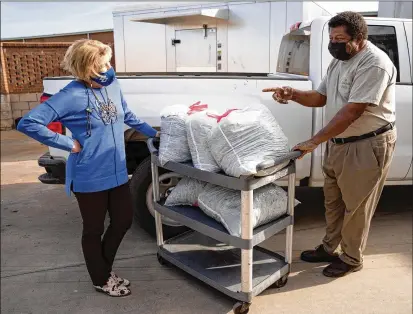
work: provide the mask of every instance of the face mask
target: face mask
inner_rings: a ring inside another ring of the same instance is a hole
[[[105,72],[100,73],[101,77],[99,77],[91,78],[91,80],[97,83],[102,86],[108,86],[114,81],[115,77],[115,72],[113,68],[111,68]]]
[[[328,48],[329,51],[332,56],[337,59],[343,61],[349,60],[351,58],[351,54],[349,54],[346,50],[346,46],[348,42],[344,43],[342,42],[334,43],[330,41]]]

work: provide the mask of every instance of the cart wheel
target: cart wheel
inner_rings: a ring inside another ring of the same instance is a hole
[[[158,254],[160,253],[157,253],[157,257],[158,261],[160,264],[160,265],[164,266],[168,266],[170,265],[168,261],[163,258],[163,257]]]
[[[245,314],[249,313],[249,308],[251,304],[249,303],[243,302],[241,303],[239,302],[234,305],[233,310],[234,314]]]
[[[274,288],[281,288],[285,286],[287,284],[288,280],[288,275],[289,274],[285,275],[277,281],[271,286]]]

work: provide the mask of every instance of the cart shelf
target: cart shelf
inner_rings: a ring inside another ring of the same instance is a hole
[[[165,260],[220,291],[235,299],[245,302],[251,302],[253,296],[257,295],[273,284],[289,272],[289,264],[284,261],[284,257],[261,248],[254,248],[253,255],[253,279],[252,277],[253,289],[249,292],[242,292],[241,285],[241,257],[240,250],[231,246],[224,245],[219,242],[212,239],[197,232],[191,231],[166,241],[162,248],[158,252],[159,256]]]
[[[287,176],[295,172],[295,163],[292,161],[281,169],[277,169],[277,164],[285,164],[285,158],[293,159],[299,156],[300,152],[293,152],[279,160],[275,166],[274,165],[267,168],[257,167],[257,171],[265,171],[271,174],[269,175],[261,177],[249,176],[243,176],[239,178],[229,176],[223,173],[216,173],[208,172],[195,168],[192,163],[188,162],[184,163],[168,162],[162,166],[156,153],[152,154],[151,158],[152,164],[165,169],[179,174],[188,177],[219,186],[235,190],[247,191],[256,189],[269,184],[277,180]]]
[[[188,206],[174,206],[168,207],[156,203],[155,206],[156,211],[167,217],[172,219],[198,232],[208,236],[214,239],[241,249],[250,249],[283,230],[288,226],[293,224],[293,217],[286,214],[271,222],[254,229],[252,239],[247,240],[229,234],[227,230],[220,223],[203,213],[202,210],[196,207]]]

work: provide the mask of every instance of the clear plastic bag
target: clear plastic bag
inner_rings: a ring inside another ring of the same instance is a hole
[[[165,202],[165,206],[176,206],[185,205],[194,206],[198,206],[198,197],[205,187],[206,183],[198,180],[186,177],[183,177],[173,189],[170,194],[167,198]]]
[[[256,104],[244,109],[236,110],[238,109],[231,110],[219,118],[217,125],[213,128],[210,136],[208,142],[212,155],[219,166],[227,175],[238,177],[245,175],[253,175],[257,174],[257,166],[261,163],[267,160],[273,160],[286,154],[289,152],[288,140],[274,117],[267,107],[260,104]]]
[[[163,167],[168,161],[181,162],[186,162],[191,160],[191,155],[188,144],[186,126],[186,120],[191,114],[205,110],[208,106],[199,102],[190,106],[180,105],[175,105],[167,107],[161,112],[161,130],[159,152],[159,161]]]
[[[208,144],[208,140],[211,135],[211,130],[217,123],[217,119],[212,116],[214,113],[202,111],[204,112],[199,112],[192,115],[186,120],[187,136],[189,147],[191,154],[194,167],[198,169],[210,172],[218,172],[221,170],[219,166],[212,155]]]
[[[199,195],[198,200],[199,206],[204,213],[222,224],[228,231],[231,235],[241,237],[241,191],[233,190],[217,186],[208,183]],[[253,227],[255,228],[270,222],[287,213],[288,199],[287,192],[280,187],[274,184],[270,184],[253,191]],[[296,200],[294,206],[298,205],[300,202]]]

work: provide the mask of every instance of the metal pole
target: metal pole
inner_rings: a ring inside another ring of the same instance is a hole
[[[153,197],[154,203],[156,203],[160,201],[159,183],[159,174],[157,165],[153,163],[151,163],[152,177],[152,183]],[[163,235],[162,222],[161,214],[157,211],[155,209],[155,219],[156,231],[157,245],[161,247],[164,243]]]
[[[247,240],[251,240],[253,237],[253,190],[248,191],[241,191],[241,235],[242,239]],[[253,262],[253,248],[249,249],[241,249],[241,286],[242,292],[246,293],[250,293],[252,290],[252,280],[253,276],[252,272]]]
[[[294,214],[295,192],[295,183],[296,179],[295,168],[294,166],[294,173],[290,174],[288,180],[288,208],[287,213],[294,218]],[[291,264],[292,260],[292,253],[293,231],[293,225],[289,225],[286,230],[286,239],[285,258],[285,262]]]

